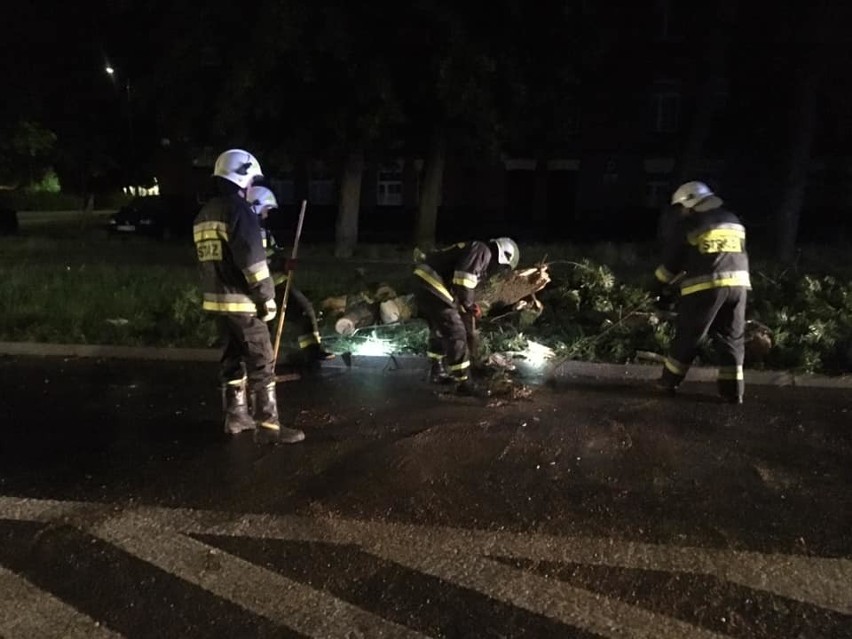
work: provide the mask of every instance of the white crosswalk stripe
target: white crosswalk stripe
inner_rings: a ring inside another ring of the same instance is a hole
[[[87,531],[137,557],[250,611],[291,629],[316,637],[345,637],[350,632],[366,637],[420,638],[424,636],[370,613],[321,591],[314,589],[180,534],[162,523],[129,512],[101,523]]]
[[[113,505],[0,497],[0,519],[67,523],[96,536],[145,561],[274,622],[310,636],[343,636],[352,631],[368,637],[417,637],[424,636],[340,599],[188,537],[201,534],[220,536],[351,545],[383,559],[557,621],[608,637],[683,636],[705,638],[724,636],[686,622],[496,561],[500,558],[613,567],[710,576],[845,614],[852,614],[852,560],[672,546],[605,539],[560,537],[537,534],[495,532],[344,519],[233,513],[174,508],[135,506],[123,509]]]
[[[7,639],[28,639],[48,637],[61,637],[67,639],[114,639],[123,636],[101,626],[98,622],[49,594],[44,592],[22,577],[0,566],[0,592],[3,596],[0,600],[0,637]]]

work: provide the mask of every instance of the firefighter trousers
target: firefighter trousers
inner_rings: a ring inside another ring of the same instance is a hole
[[[249,386],[253,388],[265,387],[274,382],[274,355],[268,326],[255,315],[241,314],[224,314],[217,317],[217,325],[223,344],[223,351],[220,361],[220,382],[224,384],[237,381],[247,377]]]
[[[470,361],[467,346],[467,332],[458,309],[437,297],[431,291],[419,286],[414,292],[419,316],[426,320],[429,328],[428,357],[434,361],[443,361],[447,372],[459,382],[468,379]]]
[[[718,388],[720,395],[726,398],[742,397],[744,392],[743,361],[744,357],[745,317],[748,290],[744,287],[722,287],[697,292],[682,297],[679,302],[675,336],[664,364],[661,383],[674,389],[682,382],[696,354],[700,342],[707,334],[712,341],[718,360]]]
[[[300,332],[298,339],[300,350],[320,345],[321,341],[319,326],[315,310],[309,298],[301,291],[294,286],[291,286],[286,313],[286,319],[291,319],[298,324]],[[276,301],[280,310],[283,299],[286,281],[282,284],[276,287]]]

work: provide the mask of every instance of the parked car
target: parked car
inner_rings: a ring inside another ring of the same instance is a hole
[[[164,239],[191,236],[193,220],[200,206],[193,197],[163,196],[152,195],[136,197],[112,216],[109,225],[109,231],[117,235],[141,235]]]

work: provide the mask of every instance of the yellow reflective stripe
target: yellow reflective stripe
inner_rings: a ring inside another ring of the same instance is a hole
[[[747,287],[751,287],[749,273],[746,271],[737,271],[724,274],[724,277],[719,277],[703,281],[689,280],[689,284],[681,288],[681,295],[686,295],[704,290],[727,287],[736,287],[740,286]]]
[[[307,334],[301,335],[298,339],[299,344],[300,348],[306,348],[313,345],[319,344],[321,340],[319,331]]]
[[[451,372],[459,371],[464,370],[470,367],[470,360],[466,360],[458,364],[447,366],[447,370]]]
[[[254,314],[258,311],[255,304],[251,302],[231,302],[208,300],[204,300],[202,304],[202,310],[214,312],[241,313],[249,313]]]
[[[733,223],[726,223],[717,225],[709,229],[705,227],[695,231],[688,236],[688,242],[692,245],[697,245],[701,240],[706,239],[734,238],[744,240],[746,235],[744,225]]]
[[[208,230],[204,231],[198,231],[194,232],[193,238],[195,243],[197,243],[206,240],[214,239],[218,239],[228,241],[229,238],[227,232],[223,232],[214,230]]]
[[[273,281],[276,286],[277,286],[287,281],[289,275],[280,273],[277,273],[273,275]]]
[[[680,376],[684,376],[688,370],[688,366],[683,364],[672,358],[668,357],[664,361],[664,367],[674,374]]]
[[[247,376],[243,376],[242,378],[234,380],[231,380],[227,381],[227,385],[232,386],[240,386],[247,381]]]
[[[229,237],[227,224],[220,221],[207,221],[196,223],[193,227],[194,242],[197,242],[208,239],[221,239],[227,241]]]
[[[661,265],[655,270],[655,276],[660,282],[667,283],[674,279],[674,274],[669,271],[665,266]]]
[[[469,289],[474,289],[478,284],[478,277],[474,274],[461,271],[454,271],[453,284],[456,285],[462,286]]]
[[[449,303],[453,303],[454,299],[444,285],[442,281],[423,269],[429,267],[416,267],[413,273],[425,281]]]
[[[262,422],[258,425],[262,428],[264,428],[275,431],[280,431],[280,426],[277,424],[270,422]]]
[[[270,277],[270,272],[266,260],[249,266],[243,270],[243,272],[248,283],[256,283],[261,281]]]
[[[430,360],[431,359],[439,360],[443,358],[443,354],[429,351],[427,351],[427,356]]]
[[[701,254],[734,253],[741,253],[744,247],[745,235],[744,231],[728,229],[714,229],[695,238],[694,244]]]
[[[718,374],[718,380],[743,380],[744,378],[743,367],[739,365],[735,366],[729,366],[719,367]]]

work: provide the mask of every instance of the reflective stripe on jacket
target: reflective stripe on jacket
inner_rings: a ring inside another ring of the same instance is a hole
[[[485,276],[491,260],[491,250],[487,244],[479,241],[462,242],[428,253],[423,260],[415,266],[414,275],[423,280],[425,287],[442,300],[451,305],[457,304],[461,307],[467,309],[474,303],[474,290]]]
[[[695,211],[680,220],[677,232],[673,233],[664,251],[663,263],[655,270],[655,278],[665,285],[678,278],[681,295],[686,295],[708,289],[724,287],[740,287],[751,288],[748,255],[746,249],[746,232],[738,217],[721,206],[707,211]]]
[[[201,270],[203,309],[210,312],[223,313],[255,314],[266,301],[274,298],[274,289],[261,239],[260,227],[256,216],[246,202],[237,194],[216,196],[206,203],[195,218],[193,229],[193,237]]]

